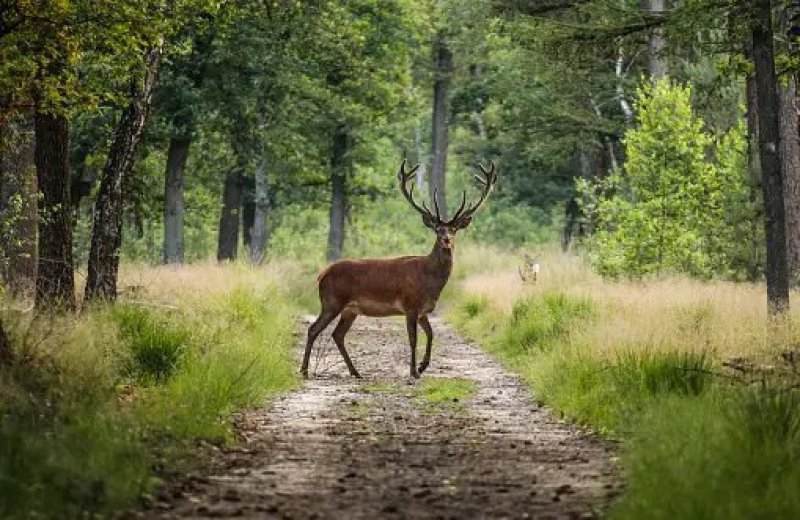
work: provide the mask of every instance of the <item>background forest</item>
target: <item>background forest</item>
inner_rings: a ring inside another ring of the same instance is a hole
[[[491,2],[487,1],[187,2],[121,2],[105,11],[90,3],[10,2],[2,15],[3,204],[4,268],[11,287],[33,284],[36,256],[33,228],[39,218],[39,249],[42,298],[71,299],[70,263],[87,276],[86,297],[114,298],[117,260],[175,263],[208,258],[293,258],[316,264],[345,255],[381,255],[410,250],[425,235],[398,197],[394,173],[403,157],[422,164],[417,187],[451,204],[469,182],[475,162],[495,161],[504,178],[495,201],[470,234],[473,239],[517,248],[561,240],[564,249],[583,237],[593,263],[605,274],[641,276],[661,271],[754,280],[765,276],[764,208],[757,146],[759,117],[752,33],[762,21],[748,4],[691,2],[672,6],[598,2]],[[795,224],[797,151],[792,8],[776,10],[774,39],[780,98],[763,112],[775,121],[780,111],[788,224]],[[798,226],[790,225],[789,258],[797,258]],[[36,212],[36,171],[42,195]]]
[[[418,164],[416,196],[447,211],[475,193],[476,164],[494,163],[501,177],[490,199],[458,242],[453,279],[442,300],[445,318],[516,372],[555,412],[624,443],[621,464],[627,488],[609,514],[619,518],[797,518],[800,457],[800,313],[789,308],[789,296],[800,275],[800,153],[797,81],[800,3],[768,0],[117,0],[0,0],[0,517],[104,515],[149,500],[160,482],[193,467],[200,442],[222,445],[232,440],[231,414],[295,386],[293,319],[316,309],[314,274],[326,262],[345,257],[426,254],[434,238],[399,193],[396,174],[403,158]],[[529,283],[533,263],[542,268],[537,283]]]

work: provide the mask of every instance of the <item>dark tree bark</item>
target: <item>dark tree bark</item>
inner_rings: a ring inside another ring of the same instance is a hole
[[[781,156],[783,163],[783,190],[786,218],[787,258],[790,282],[795,287],[800,281],[800,138],[798,122],[797,76],[791,71],[781,84],[779,89],[780,113]],[[786,29],[787,43],[781,49],[790,56],[794,56],[796,51],[794,40],[792,19],[797,13],[798,8],[795,4],[791,4],[781,11],[780,27]]]
[[[233,170],[226,176],[223,194],[223,204],[220,217],[217,256],[218,261],[235,260],[238,255],[238,241],[241,216],[243,185],[241,172],[238,168]]]
[[[666,59],[664,52],[666,45],[661,27],[656,27],[651,30],[648,41],[649,55],[649,70],[652,81],[656,81],[664,78],[668,72]],[[651,15],[659,16],[662,15],[665,9],[665,0],[647,0],[647,8]]]
[[[572,196],[567,202],[565,209],[565,224],[562,233],[562,251],[568,251],[574,238],[583,238],[587,233],[585,217],[576,197]],[[573,163],[577,163],[576,167],[579,173],[580,178],[588,180],[602,177],[604,172],[602,156],[600,148],[593,145],[590,145],[577,152],[573,158]]]
[[[142,79],[133,79],[131,87],[131,98],[129,106],[123,111],[105,164],[93,214],[93,228],[88,265],[88,274],[85,292],[85,300],[101,299],[110,300],[116,299],[124,204],[123,189],[124,183],[132,168],[136,151],[144,132],[161,57],[161,47],[151,47],[145,55],[145,73]]]
[[[265,256],[268,240],[268,223],[269,201],[268,176],[268,168],[266,152],[262,152],[254,172],[255,183],[254,184],[254,216],[251,229],[250,260],[255,265],[260,265],[263,261]]]
[[[36,196],[37,192],[34,158],[34,117],[32,112],[20,116],[0,130],[2,134],[0,138],[2,154],[0,158],[0,217],[5,223],[4,235],[0,238],[4,259],[4,271],[3,275],[7,288],[13,296],[32,295],[35,285],[37,254],[37,245],[36,241],[38,224]]]
[[[12,348],[11,343],[6,333],[2,317],[0,317],[0,366],[7,366],[11,364],[13,360],[13,352]]]
[[[334,130],[331,160],[331,181],[332,195],[330,208],[327,259],[333,261],[341,258],[344,244],[347,207],[347,157],[349,150],[349,137],[344,123],[338,123]]]
[[[188,156],[191,139],[186,136],[176,136],[171,138],[168,151],[165,187],[165,204],[164,263],[168,264],[175,263],[182,263],[184,258],[183,222],[184,212],[184,170]]]
[[[446,37],[443,31],[438,32],[434,45],[434,66],[435,76],[433,98],[432,155],[432,166],[430,171],[429,182],[430,197],[433,204],[435,198],[443,218],[447,214],[446,199],[446,164],[449,141],[448,126],[448,93],[453,66],[453,56],[447,45]]]
[[[243,177],[242,214],[242,238],[244,248],[249,252],[252,242],[252,230],[255,217],[255,186],[254,179],[250,177]]]
[[[761,174],[758,149],[759,136],[758,127],[758,104],[755,78],[755,74],[749,74],[746,79],[746,118],[748,137],[747,151],[748,155],[748,173],[749,177],[748,188],[748,200],[755,207],[760,207],[757,203],[762,192],[761,187]],[[759,229],[763,229],[759,218],[754,218],[751,223],[749,238],[753,255],[748,270],[748,276],[751,281],[757,281],[763,272],[763,260],[761,256],[762,243]],[[749,42],[746,51],[747,58],[752,60],[752,42]]]
[[[68,125],[65,116],[37,113],[35,117],[35,161],[37,173],[37,183],[41,195],[39,201],[39,214],[42,218],[39,223],[37,280],[35,306],[71,310],[75,307],[74,288],[74,272],[72,252],[73,233],[70,196],[70,178],[68,160]]]
[[[779,104],[775,71],[771,6],[771,0],[754,0],[752,10],[752,45],[758,109],[759,146],[765,214],[765,227],[767,247],[767,286],[768,306],[770,315],[777,315],[789,310],[789,278],[787,264],[785,215],[783,193],[783,175],[781,157]]]
[[[796,109],[797,93],[797,84],[794,77],[789,77],[786,85],[782,85],[779,90],[780,108],[781,115],[780,120],[781,157],[783,164],[783,192],[785,209],[787,258],[790,281],[795,286],[800,280],[800,142],[798,132],[798,118]]]

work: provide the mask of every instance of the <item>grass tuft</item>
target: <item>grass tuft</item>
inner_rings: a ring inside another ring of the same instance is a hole
[[[120,340],[126,344],[131,356],[126,368],[129,374],[143,382],[163,382],[176,371],[182,354],[189,342],[190,332],[183,328],[173,315],[155,312],[146,308],[123,304],[113,308],[110,313],[111,318],[118,328]]]

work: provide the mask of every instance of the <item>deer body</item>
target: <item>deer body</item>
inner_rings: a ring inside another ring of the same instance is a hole
[[[390,259],[366,259],[342,260],[329,265],[318,277],[321,312],[316,321],[310,326],[300,373],[307,377],[311,350],[316,337],[338,316],[341,316],[332,336],[352,376],[360,377],[345,348],[344,338],[357,316],[383,317],[397,315],[405,315],[411,350],[410,375],[416,378],[429,366],[433,336],[428,316],[434,309],[439,297],[451,274],[453,262],[453,241],[456,230],[469,226],[472,213],[482,204],[496,180],[493,167],[487,174],[484,194],[478,204],[464,211],[465,198],[452,220],[444,223],[439,215],[438,208],[435,216],[423,206],[417,206],[410,192],[406,191],[406,183],[417,168],[405,173],[404,162],[399,175],[403,192],[413,207],[423,214],[423,222],[436,232],[437,238],[431,254],[424,256],[407,256]],[[422,362],[416,367],[417,325],[426,333],[426,349]]]
[[[343,312],[373,317],[382,317],[414,313],[420,316],[430,313],[434,308],[441,292],[446,284],[452,268],[452,256],[441,251],[435,252],[428,256],[409,256],[392,259],[374,259],[342,260],[331,265],[323,271],[319,278],[319,288],[320,298],[323,308],[341,308]]]

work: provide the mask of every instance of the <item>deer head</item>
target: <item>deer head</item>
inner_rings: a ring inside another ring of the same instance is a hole
[[[408,184],[414,177],[419,165],[415,166],[406,172],[406,160],[402,161],[398,175],[401,190],[404,196],[411,205],[422,217],[423,224],[434,231],[437,236],[437,245],[444,250],[452,249],[456,232],[469,226],[473,215],[484,203],[496,184],[498,177],[496,173],[494,164],[490,162],[490,167],[488,171],[480,164],[477,164],[484,176],[475,175],[475,179],[482,185],[481,195],[476,203],[466,206],[466,191],[463,192],[461,204],[450,220],[444,220],[441,216],[437,201],[437,193],[434,189],[433,203],[434,207],[433,213],[424,203],[418,205],[413,197],[414,183]]]

